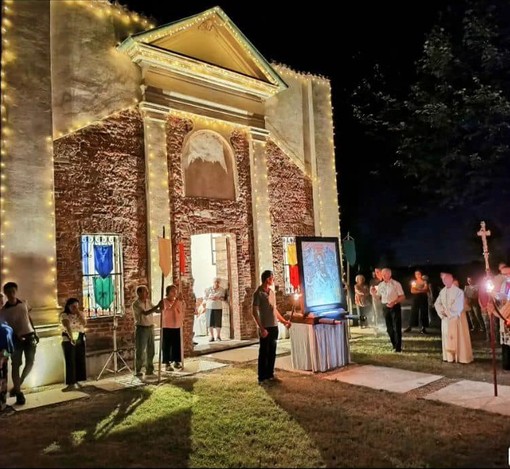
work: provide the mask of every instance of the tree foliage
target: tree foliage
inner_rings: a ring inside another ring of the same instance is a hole
[[[485,200],[494,185],[508,186],[510,174],[510,8],[509,2],[468,1],[444,12],[425,39],[421,56],[416,62],[413,83],[407,87],[383,73],[380,65],[375,66],[373,75],[360,83],[353,95],[353,115],[365,126],[369,135],[382,140],[392,149],[391,167],[396,170],[422,195],[426,194],[430,199],[451,207]]]

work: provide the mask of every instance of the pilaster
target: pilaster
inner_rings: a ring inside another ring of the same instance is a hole
[[[32,316],[36,325],[57,323],[56,259],[52,123],[51,47],[50,40],[50,0],[44,0],[16,2],[7,0],[2,3],[3,28],[2,71],[1,87],[2,91],[1,188],[0,209],[2,262],[1,283],[14,280],[19,286],[19,297],[27,300],[32,307]]]
[[[257,281],[264,270],[272,269],[273,265],[272,240],[272,234],[269,199],[268,188],[268,178],[265,146],[267,137],[269,133],[267,130],[251,128],[251,134],[250,157],[250,166],[252,185],[252,201],[254,236],[254,243],[256,275]]]
[[[146,163],[146,183],[148,252],[149,280],[153,303],[161,300],[161,291],[168,285],[172,283],[171,273],[165,278],[162,286],[162,276],[159,264],[159,257],[158,238],[162,236],[165,227],[165,235],[166,239],[171,239],[170,224],[169,179],[166,145],[166,122],[167,110],[147,102],[142,102],[140,106],[144,121],[144,132]],[[169,262],[172,263],[172,257]]]

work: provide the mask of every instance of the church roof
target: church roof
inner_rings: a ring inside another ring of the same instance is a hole
[[[264,97],[268,97],[288,87],[277,72],[222,10],[217,6],[199,14],[130,36],[119,46],[120,50],[129,54],[136,63],[148,63],[197,77],[201,75],[215,78],[227,84],[230,82],[234,87],[247,87],[248,90]]]

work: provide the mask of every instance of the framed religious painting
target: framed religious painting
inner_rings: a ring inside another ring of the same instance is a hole
[[[305,315],[313,313],[314,317],[338,318],[345,314],[346,302],[344,286],[343,287],[338,237],[296,237],[296,245],[300,283],[302,291],[303,310]]]

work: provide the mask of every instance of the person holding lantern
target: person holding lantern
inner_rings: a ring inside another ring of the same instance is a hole
[[[76,389],[79,385],[79,381],[86,381],[87,377],[86,366],[86,349],[85,328],[87,320],[83,312],[79,307],[79,300],[76,298],[68,298],[65,304],[64,310],[60,315],[60,319],[62,331],[62,347],[65,363],[65,381],[68,390]]]
[[[411,292],[413,300],[412,303],[411,316],[409,325],[403,332],[411,332],[414,325],[420,325],[420,331],[423,335],[427,333],[426,329],[429,325],[428,306],[428,298],[429,284],[423,277],[421,270],[416,270],[414,274],[415,278],[411,283]]]

